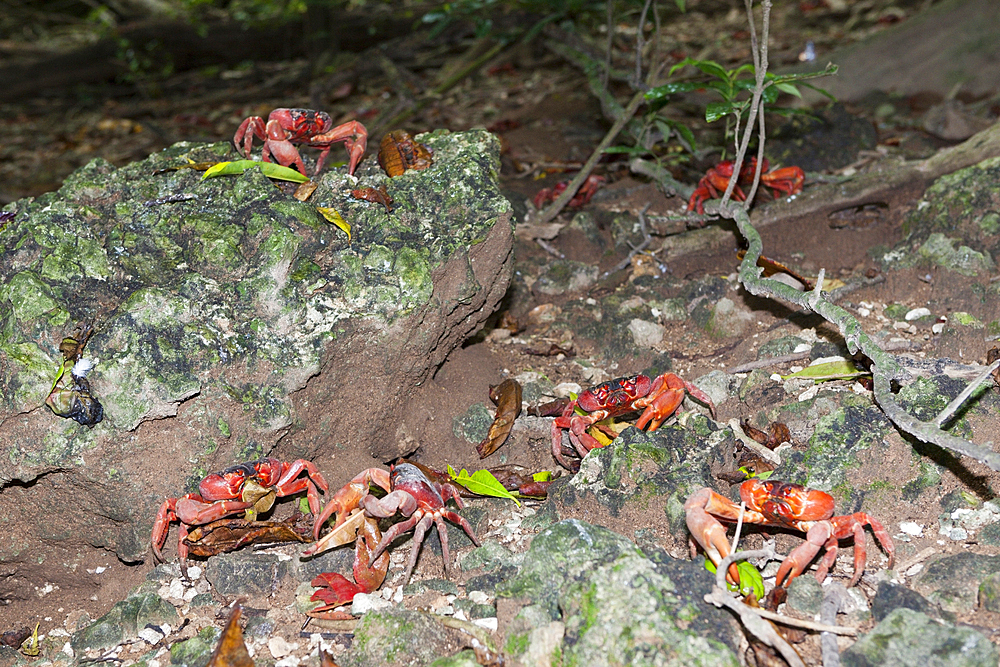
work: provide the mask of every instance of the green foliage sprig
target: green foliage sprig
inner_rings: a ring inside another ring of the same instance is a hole
[[[686,67],[693,66],[711,78],[706,81],[673,81],[653,88],[645,93],[646,100],[654,110],[666,104],[672,95],[699,90],[712,90],[721,97],[721,101],[712,101],[706,105],[705,118],[708,123],[727,118],[725,141],[726,146],[738,122],[748,112],[755,83],[755,72],[753,64],[745,64],[730,70],[714,61],[686,58],[669,69],[669,76]],[[828,64],[825,70],[805,73],[777,75],[766,71],[762,99],[769,112],[785,115],[809,112],[793,108],[774,106],[782,92],[801,98],[800,86],[809,88],[835,101],[834,97],[826,91],[805,82],[805,80],[834,74],[838,70],[836,65]],[[671,121],[662,131],[665,137],[670,135],[670,129],[685,148],[693,152],[693,133],[687,128],[683,132],[676,121]]]

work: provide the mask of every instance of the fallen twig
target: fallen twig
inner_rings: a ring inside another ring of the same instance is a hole
[[[573,197],[590,174],[594,167],[602,156],[604,151],[617,136],[645,100],[643,91],[639,91],[634,96],[612,127],[598,145],[583,167],[571,181],[567,187],[555,200],[551,205],[540,212],[537,219],[530,220],[536,224],[548,222],[556,217]]]
[[[630,265],[634,256],[645,250],[651,244],[651,237],[648,230],[645,217],[645,213],[651,205],[649,202],[639,213],[638,217],[643,240],[639,245],[633,246],[629,243],[631,249],[628,255],[614,267],[608,271],[602,275],[605,277],[624,269]]]
[[[1000,360],[997,360],[987,367],[980,375],[967,385],[963,391],[952,401],[945,407],[934,421],[937,426],[941,427],[954,416],[957,411],[982,384],[991,380],[991,375],[1000,365]]]
[[[806,350],[802,352],[764,358],[726,369],[726,374],[732,374],[745,373],[753,370],[806,359],[810,358],[811,350]]]
[[[840,582],[834,582],[827,586],[821,606],[820,618],[822,623],[835,626],[837,613],[842,606],[848,590]],[[824,631],[821,635],[821,647],[823,667],[840,667],[839,651],[836,634]]]

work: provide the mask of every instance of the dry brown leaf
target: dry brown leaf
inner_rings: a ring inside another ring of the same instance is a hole
[[[287,521],[251,521],[239,518],[219,520],[196,528],[189,533],[185,539],[190,554],[199,557],[208,557],[254,544],[298,542],[306,542],[310,539],[295,530],[296,516]]]
[[[218,643],[206,667],[254,667],[254,663],[250,656],[245,644],[239,622],[242,610],[238,602],[232,607],[229,618]]]
[[[521,410],[522,394],[522,387],[516,380],[509,378],[499,384],[490,388],[490,398],[497,407],[497,413],[489,429],[487,437],[476,447],[481,459],[485,458],[497,450],[508,438],[513,425]]]
[[[319,185],[314,181],[310,180],[297,186],[293,194],[293,196],[296,200],[305,202],[310,198]]]

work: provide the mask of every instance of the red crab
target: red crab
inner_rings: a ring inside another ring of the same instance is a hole
[[[650,431],[655,430],[676,411],[682,402],[686,393],[708,406],[714,418],[716,409],[710,398],[696,386],[671,373],[665,373],[653,379],[641,374],[618,378],[589,388],[567,404],[561,415],[554,420],[552,426],[552,454],[563,467],[570,468],[562,453],[562,431],[568,428],[570,440],[582,458],[592,449],[603,446],[598,440],[587,433],[588,428],[607,418],[640,410],[644,411],[634,426],[641,429],[650,424]],[[613,439],[618,434],[598,427]],[[585,415],[574,414],[577,407],[589,413]]]
[[[746,504],[743,522],[778,526],[806,533],[806,542],[795,548],[782,562],[776,576],[776,590],[786,588],[789,582],[805,570],[823,547],[827,550],[816,571],[816,579],[821,583],[836,560],[839,540],[854,537],[854,574],[849,585],[855,585],[863,573],[866,562],[864,526],[870,525],[878,542],[889,556],[888,568],[892,568],[894,560],[894,546],[890,537],[879,521],[863,512],[834,517],[834,500],[829,494],[791,483],[750,479],[740,485],[740,497]],[[706,487],[696,492],[685,501],[686,523],[692,535],[716,566],[731,553],[725,530],[718,519],[734,522],[740,517],[740,506]],[[734,563],[726,576],[736,584],[739,579]]]
[[[580,208],[586,205],[597,191],[604,186],[607,180],[604,176],[590,174],[567,205],[571,208]],[[553,202],[569,186],[569,181],[561,181],[551,188],[543,188],[534,196],[533,203],[536,209],[541,209],[547,204]]]
[[[394,524],[383,536],[369,557],[371,561],[376,561],[393,540],[401,534],[415,527],[414,540],[403,581],[407,582],[414,568],[425,533],[432,524],[436,524],[441,544],[446,576],[450,570],[450,556],[445,519],[462,527],[475,545],[481,544],[468,521],[456,513],[445,508],[448,499],[453,499],[460,510],[464,506],[454,486],[432,481],[413,463],[401,463],[393,466],[391,473],[375,468],[365,470],[337,492],[317,520],[317,530],[335,511],[337,515],[334,531],[345,522],[354,508],[363,507],[367,516],[377,519],[391,517],[398,511],[408,518],[404,521]],[[304,551],[302,555],[313,555],[328,548],[326,537]],[[368,486],[373,483],[386,490],[389,494],[380,499],[368,493]],[[360,584],[357,561],[355,567],[355,579]],[[381,584],[380,580],[368,591]]]
[[[151,540],[155,560],[163,562],[161,550],[166,540],[170,523],[176,520],[180,523],[178,547],[179,560],[184,568],[188,551],[185,539],[191,526],[207,524],[226,516],[246,512],[249,519],[255,518],[256,514],[267,511],[273,505],[275,498],[289,496],[306,491],[311,513],[315,516],[320,512],[319,489],[326,493],[328,485],[313,463],[300,459],[289,463],[271,457],[239,464],[207,476],[199,483],[199,493],[190,493],[178,498],[169,498],[161,505],[154,523]],[[299,477],[304,470],[307,476]]]
[[[235,134],[233,140],[238,152],[249,158],[254,137],[264,140],[262,156],[265,162],[275,161],[284,166],[294,165],[306,176],[306,168],[298,151],[293,144],[301,144],[322,149],[318,159],[314,176],[319,174],[330,151],[332,144],[343,141],[350,156],[348,174],[353,174],[365,151],[367,142],[367,129],[358,121],[350,121],[334,128],[330,117],[326,112],[295,108],[291,109],[281,108],[270,112],[266,124],[260,116],[250,116],[242,122]]]
[[[719,197],[726,189],[733,172],[733,162],[728,160],[719,163],[714,167],[709,169],[699,182],[689,201],[687,211],[696,211],[700,214],[704,213],[703,204],[706,200]],[[805,176],[804,171],[796,166],[781,168],[767,174],[769,164],[766,158],[762,162],[761,184],[773,189],[776,198],[782,192],[789,195],[801,192]],[[739,186],[752,184],[757,163],[756,157],[750,157],[741,167],[737,184],[733,192],[733,198],[742,202],[746,198]]]

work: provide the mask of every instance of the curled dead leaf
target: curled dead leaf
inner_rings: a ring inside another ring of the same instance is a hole
[[[197,527],[189,533],[185,539],[190,554],[199,557],[208,557],[238,549],[253,544],[268,544],[294,542],[309,542],[309,527],[301,521],[302,515],[297,514],[285,521],[255,521],[237,518],[220,520]]]
[[[7,631],[0,634],[0,645],[16,648],[20,647],[32,634],[32,630],[30,626],[26,626],[22,628]]]
[[[318,185],[315,181],[310,180],[297,186],[293,194],[294,198],[299,201],[307,201],[317,189]]]
[[[515,380],[509,377],[498,385],[490,387],[490,398],[497,407],[497,413],[485,439],[475,447],[481,459],[486,457],[493,453],[506,442],[516,419],[520,415],[522,399],[522,386]]]
[[[388,133],[382,138],[378,155],[378,162],[385,172],[391,177],[402,175],[407,170],[420,170],[429,168],[433,164],[432,151],[426,146],[415,141],[412,135],[405,131],[400,129]]]
[[[564,398],[545,403],[529,406],[528,410],[528,414],[532,416],[544,417],[557,416],[563,412],[571,400]]]
[[[535,479],[538,475],[530,473],[527,469],[516,465],[502,465],[488,470],[509,491],[517,491],[520,495],[535,498],[546,498],[548,486],[555,480],[549,474],[547,479]]]
[[[791,442],[791,437],[788,427],[784,423],[778,422],[773,422],[763,431],[752,426],[746,418],[740,421],[740,426],[747,435],[757,442],[772,450],[776,449],[780,445],[785,442]]]
[[[370,187],[361,188],[352,190],[352,196],[362,200],[380,204],[384,206],[387,213],[391,213],[393,205],[393,200],[389,195],[384,184],[377,189]]]

